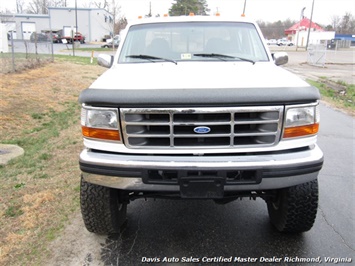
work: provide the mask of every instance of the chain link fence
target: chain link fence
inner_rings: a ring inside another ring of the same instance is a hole
[[[327,48],[326,44],[311,44],[308,46],[307,53],[307,60],[308,64],[316,66],[324,67],[326,63],[326,58]]]
[[[9,48],[7,53],[0,53],[0,73],[9,73],[19,71],[30,68],[38,67],[38,66],[49,62],[53,62],[53,45],[51,41],[47,38],[40,39],[44,36],[40,35],[36,35],[29,40],[15,40],[10,37],[8,41]]]

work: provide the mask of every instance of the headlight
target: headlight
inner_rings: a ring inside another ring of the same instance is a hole
[[[119,126],[118,109],[112,108],[101,108],[85,106],[83,105],[81,113],[81,119],[82,133],[84,137],[101,139],[105,140],[109,140],[120,141],[121,139],[120,137]]]
[[[319,123],[320,119],[318,103],[316,105],[306,106],[292,106],[286,107],[286,115],[284,123],[284,131],[283,138],[303,137],[317,134],[319,129]]]

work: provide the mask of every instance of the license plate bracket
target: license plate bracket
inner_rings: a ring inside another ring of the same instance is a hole
[[[180,191],[181,198],[200,199],[216,199],[223,198],[224,192],[225,178],[216,176],[189,176],[187,177],[182,177],[179,179]]]

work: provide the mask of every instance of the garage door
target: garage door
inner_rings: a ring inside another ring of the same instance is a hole
[[[10,35],[10,37],[12,33],[13,39],[17,39],[16,24],[16,22],[6,22],[6,27],[7,31]]]
[[[22,27],[23,39],[25,40],[29,40],[32,33],[35,32],[36,32],[36,26],[34,22],[33,23],[29,22],[22,22]]]

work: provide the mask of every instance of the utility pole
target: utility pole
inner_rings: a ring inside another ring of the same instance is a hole
[[[149,2],[149,12],[148,17],[152,17],[152,11],[151,2]]]
[[[75,13],[76,27],[76,32],[78,32],[78,25],[77,10],[77,0],[75,0]]]
[[[307,39],[306,50],[308,50],[309,40],[310,36],[310,32],[312,25],[313,12],[314,6],[314,0],[312,1],[312,5],[311,14],[309,26]]]
[[[74,39],[76,34],[78,30],[77,14],[77,0],[75,0],[75,29],[73,33],[71,34],[73,34],[72,39],[73,37],[72,41],[73,55],[74,57],[75,55],[75,43]]]

